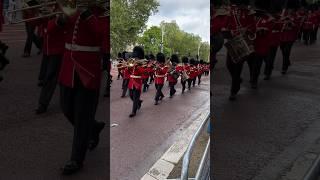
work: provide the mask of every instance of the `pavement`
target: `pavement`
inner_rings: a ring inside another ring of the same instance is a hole
[[[201,109],[209,109],[209,77],[203,77],[203,83],[181,96],[181,86],[177,85],[177,95],[172,99],[168,99],[168,87],[164,87],[165,99],[157,106],[153,105],[153,99],[156,91],[153,84],[147,93],[143,93],[142,97],[144,101],[141,109],[135,118],[131,119],[127,116],[131,113],[131,101],[128,97],[120,98],[122,81],[114,79],[111,90],[111,98],[100,97],[99,105],[96,119],[115,125],[110,129],[111,133],[106,130],[102,132],[99,146],[94,152],[88,152],[83,171],[71,177],[64,177],[60,175],[60,169],[68,159],[71,153],[71,148],[73,129],[61,112],[59,101],[59,86],[57,89],[46,114],[39,116],[35,115],[40,89],[37,85],[37,81],[41,59],[41,55],[37,55],[37,50],[33,45],[33,50],[30,58],[21,58],[25,40],[24,25],[4,26],[4,32],[0,34],[0,39],[10,46],[7,55],[11,62],[4,73],[5,80],[0,83],[0,139],[0,169],[1,179],[12,180],[55,180],[59,179],[96,180],[107,179],[109,175],[109,163],[111,163],[111,180],[139,180],[171,145],[175,141],[177,136],[191,124],[196,111],[201,113]],[[109,108],[111,114],[109,119]],[[112,151],[109,157],[109,150]]]
[[[320,134],[318,123],[320,116],[320,106],[319,102],[320,98],[320,62],[319,43],[311,46],[306,46],[298,41],[293,47],[291,59],[292,63],[287,75],[281,75],[282,56],[278,50],[276,61],[275,70],[270,81],[260,80],[258,90],[251,90],[249,82],[248,68],[245,64],[242,77],[244,82],[239,93],[238,98],[235,102],[228,101],[231,79],[225,65],[225,51],[221,52],[218,57],[219,61],[213,75],[213,88],[214,98],[213,98],[215,122],[214,146],[212,158],[214,169],[215,178],[219,180],[274,180],[278,179],[289,172],[296,159],[315,143]]]

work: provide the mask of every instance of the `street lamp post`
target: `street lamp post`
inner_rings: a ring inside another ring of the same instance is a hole
[[[164,24],[161,29],[162,38],[161,41],[161,53],[163,53],[164,39]]]
[[[200,53],[201,42],[200,41],[198,48],[198,60],[200,57],[200,55],[199,57]]]

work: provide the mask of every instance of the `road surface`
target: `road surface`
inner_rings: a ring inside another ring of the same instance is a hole
[[[292,154],[288,154],[286,160],[272,166],[274,171],[268,173],[280,175],[281,171],[285,171],[284,162],[288,165],[297,157],[298,151],[305,144],[293,144],[297,139],[312,128],[314,123],[320,118],[320,61],[319,44],[310,46],[306,46],[298,41],[293,47],[291,59],[292,63],[287,75],[281,75],[282,56],[279,50],[276,61],[275,70],[270,81],[260,80],[258,90],[251,90],[249,83],[248,67],[245,63],[242,77],[244,82],[238,96],[238,99],[234,102],[228,101],[230,89],[230,77],[225,66],[225,57],[223,53],[218,56],[218,65],[213,76],[214,101],[215,129],[215,146],[213,158],[214,171],[217,180],[252,180],[265,170],[271,163],[279,158],[281,153],[286,152],[287,148],[292,147]],[[269,180],[274,180],[271,178],[265,178]],[[305,139],[303,143],[308,143]]]

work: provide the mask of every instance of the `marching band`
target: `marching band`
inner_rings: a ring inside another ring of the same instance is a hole
[[[295,41],[303,39],[306,45],[315,43],[320,22],[320,11],[316,5],[312,5],[307,10],[301,7],[296,3],[288,2],[285,7],[277,7],[275,4],[272,8],[270,1],[260,0],[255,0],[255,8],[251,7],[249,0],[243,0],[239,1],[233,0],[230,5],[223,5],[213,8],[213,15],[211,18],[211,27],[213,46],[213,50],[212,63],[213,67],[217,62],[216,55],[225,44],[227,51],[227,57],[226,64],[232,79],[231,89],[229,98],[231,101],[235,100],[240,88],[242,81],[241,75],[244,62],[248,63],[250,74],[250,81],[252,89],[257,89],[259,77],[262,65],[265,64],[264,75],[264,80],[269,80],[272,74],[275,59],[279,46],[283,57],[282,69],[281,73],[285,76],[291,63],[290,58],[293,45]]]
[[[155,105],[159,104],[165,96],[162,91],[166,81],[167,81],[170,89],[169,96],[172,99],[176,92],[175,86],[178,82],[179,77],[181,78],[182,90],[182,95],[184,92],[186,87],[186,83],[188,83],[188,89],[191,90],[191,84],[195,85],[196,80],[198,77],[198,85],[200,85],[202,75],[209,76],[209,63],[207,63],[202,60],[199,62],[192,58],[189,61],[188,57],[182,57],[182,63],[180,63],[178,55],[174,54],[166,60],[164,53],[158,53],[155,58],[153,54],[145,55],[143,47],[137,46],[133,49],[132,57],[128,58],[126,57],[125,53],[118,53],[118,60],[119,62],[117,66],[119,77],[123,78],[122,87],[122,93],[121,97],[124,98],[127,93],[127,89],[129,89],[130,98],[133,102],[132,112],[128,117],[134,117],[139,109],[141,108],[143,100],[140,100],[141,92],[146,92],[150,84],[155,83]]]

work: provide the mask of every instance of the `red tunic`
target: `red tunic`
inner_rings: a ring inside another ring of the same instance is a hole
[[[48,27],[44,28],[44,40],[43,53],[46,55],[62,55],[64,52],[64,44],[65,46],[64,37],[64,28],[57,26],[56,21],[56,19],[53,19],[48,22],[47,21],[47,26]]]
[[[156,68],[155,75],[155,84],[162,85],[164,84],[166,75],[168,70],[168,68],[162,64],[157,70]]]
[[[197,70],[195,66],[194,65],[190,65],[189,70],[189,79],[193,79],[197,77]]]
[[[270,35],[272,32],[272,28],[273,26],[271,17],[267,15],[262,15],[262,16],[257,18],[256,22],[257,32],[256,38],[254,43],[255,47],[255,51],[258,55],[265,56],[269,53],[270,45]]]
[[[175,79],[173,75],[168,73],[167,78],[167,80],[171,83],[177,83],[178,79]],[[176,67],[174,67],[174,68],[177,73]]]
[[[70,17],[65,27],[65,37],[66,47],[60,72],[59,81],[62,85],[73,88],[74,86],[74,73],[77,72],[84,87],[90,89],[95,90],[99,90],[101,81],[101,50],[102,38],[102,34],[100,24],[95,16],[91,15],[91,16],[84,20],[80,19],[80,13],[78,12],[75,16]]]
[[[129,68],[127,67],[125,68],[123,68],[122,71],[123,75],[123,79],[130,79],[130,73],[131,75]]]
[[[136,66],[132,68],[132,71],[130,71],[130,78],[128,86],[129,90],[130,88],[131,90],[135,88],[136,89],[140,91],[141,93],[142,85],[142,76],[145,72],[144,68],[143,68],[139,66]]]
[[[274,19],[273,25],[271,33],[269,33],[270,48],[271,47],[276,47],[280,45],[280,41],[281,31],[280,33],[282,25],[279,21],[279,19]]]
[[[291,42],[295,41],[297,37],[297,33],[296,28],[297,28],[295,24],[295,19],[292,15],[288,14],[285,15],[286,20],[281,22],[282,24],[281,32],[281,36],[280,41],[283,42]]]

